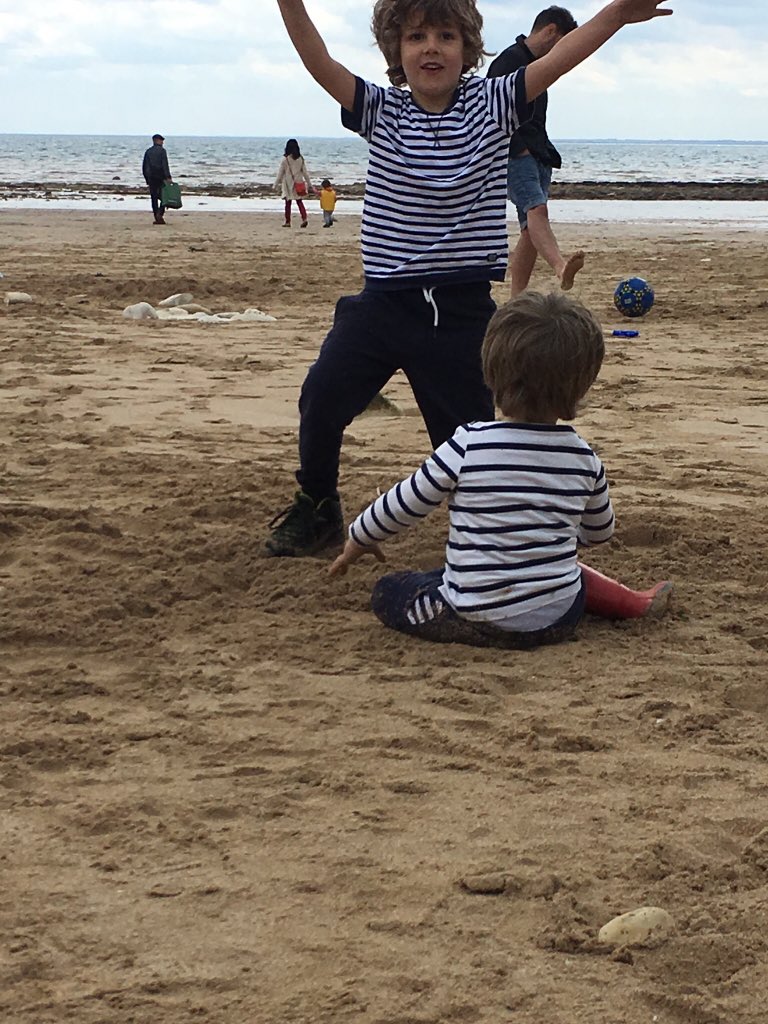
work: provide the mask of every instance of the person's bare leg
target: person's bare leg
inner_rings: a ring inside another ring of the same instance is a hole
[[[528,231],[532,245],[551,267],[560,281],[562,290],[571,290],[576,274],[584,267],[585,257],[583,251],[577,251],[567,258],[562,254],[550,225],[547,206],[543,204],[528,211]]]
[[[512,298],[526,290],[532,274],[537,257],[537,252],[530,239],[529,230],[522,229],[516,246],[511,255],[509,266]]]

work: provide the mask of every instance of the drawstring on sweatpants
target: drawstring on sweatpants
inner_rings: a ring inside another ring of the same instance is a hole
[[[423,287],[422,291],[426,302],[432,306],[434,313],[433,328],[436,330],[439,324],[439,312],[437,304],[433,294],[434,292],[434,287],[430,288]]]

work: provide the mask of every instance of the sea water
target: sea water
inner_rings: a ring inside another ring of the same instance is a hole
[[[556,143],[563,157],[563,168],[554,174],[559,181],[619,181],[752,182],[768,179],[768,143],[675,141],[639,142],[612,140],[569,140]],[[0,184],[37,183],[106,184],[118,179],[124,185],[143,185],[141,170],[142,156],[151,140],[144,136],[0,135]],[[168,137],[166,145],[173,177],[181,183],[198,186],[215,185],[272,184],[286,143],[284,138]],[[328,177],[338,185],[364,181],[367,161],[367,143],[355,135],[339,138],[309,138],[299,140],[313,180]]]
[[[144,188],[140,162],[150,140],[144,136],[0,135],[0,208],[39,208],[109,210],[146,210],[146,197],[89,191],[88,186],[118,184]],[[557,143],[563,157],[563,169],[556,172],[557,181],[614,181],[759,182],[768,178],[768,142],[568,140]],[[273,183],[285,144],[284,138],[170,137],[165,141],[173,176],[183,187],[266,185]],[[559,200],[553,203],[553,214],[559,222],[659,223],[664,221],[733,224],[748,228],[768,228],[768,203],[740,201],[663,201],[619,200]],[[309,138],[299,140],[314,181],[329,177],[338,186],[360,182],[365,178],[368,150],[364,140],[352,135],[341,138]],[[280,199],[186,194],[184,211],[282,211]],[[74,192],[49,198],[19,197],[10,190],[4,196],[2,187],[23,183],[74,188]],[[354,199],[339,203],[337,215],[361,213],[362,201]]]

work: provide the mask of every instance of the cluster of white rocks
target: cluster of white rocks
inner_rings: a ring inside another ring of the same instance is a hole
[[[190,321],[206,323],[265,322],[274,321],[276,318],[256,308],[249,308],[242,312],[234,311],[214,312],[195,302],[194,297],[191,293],[178,293],[161,301],[156,308],[147,302],[140,302],[129,306],[123,310],[122,316],[129,319],[141,320],[146,319],[159,319],[185,322]]]

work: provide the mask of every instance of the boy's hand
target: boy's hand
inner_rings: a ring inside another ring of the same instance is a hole
[[[628,24],[644,22],[660,16],[667,16],[673,13],[672,9],[659,8],[660,3],[665,0],[616,0],[620,8],[624,24]]]
[[[358,544],[350,538],[346,542],[344,549],[331,565],[328,571],[330,576],[340,576],[346,574],[349,566],[367,554],[373,554],[379,562],[386,562],[385,557],[378,544],[363,546]]]
[[[290,38],[303,64],[312,77],[343,107],[349,111],[353,111],[356,89],[356,79],[348,69],[330,57],[325,44],[307,13],[303,0],[276,0]]]
[[[670,9],[659,8],[662,0],[612,0],[589,20],[561,38],[549,52],[525,67],[525,93],[529,103],[562,77],[594,53],[616,33],[629,24],[646,22],[656,18],[670,15],[674,12]]]

